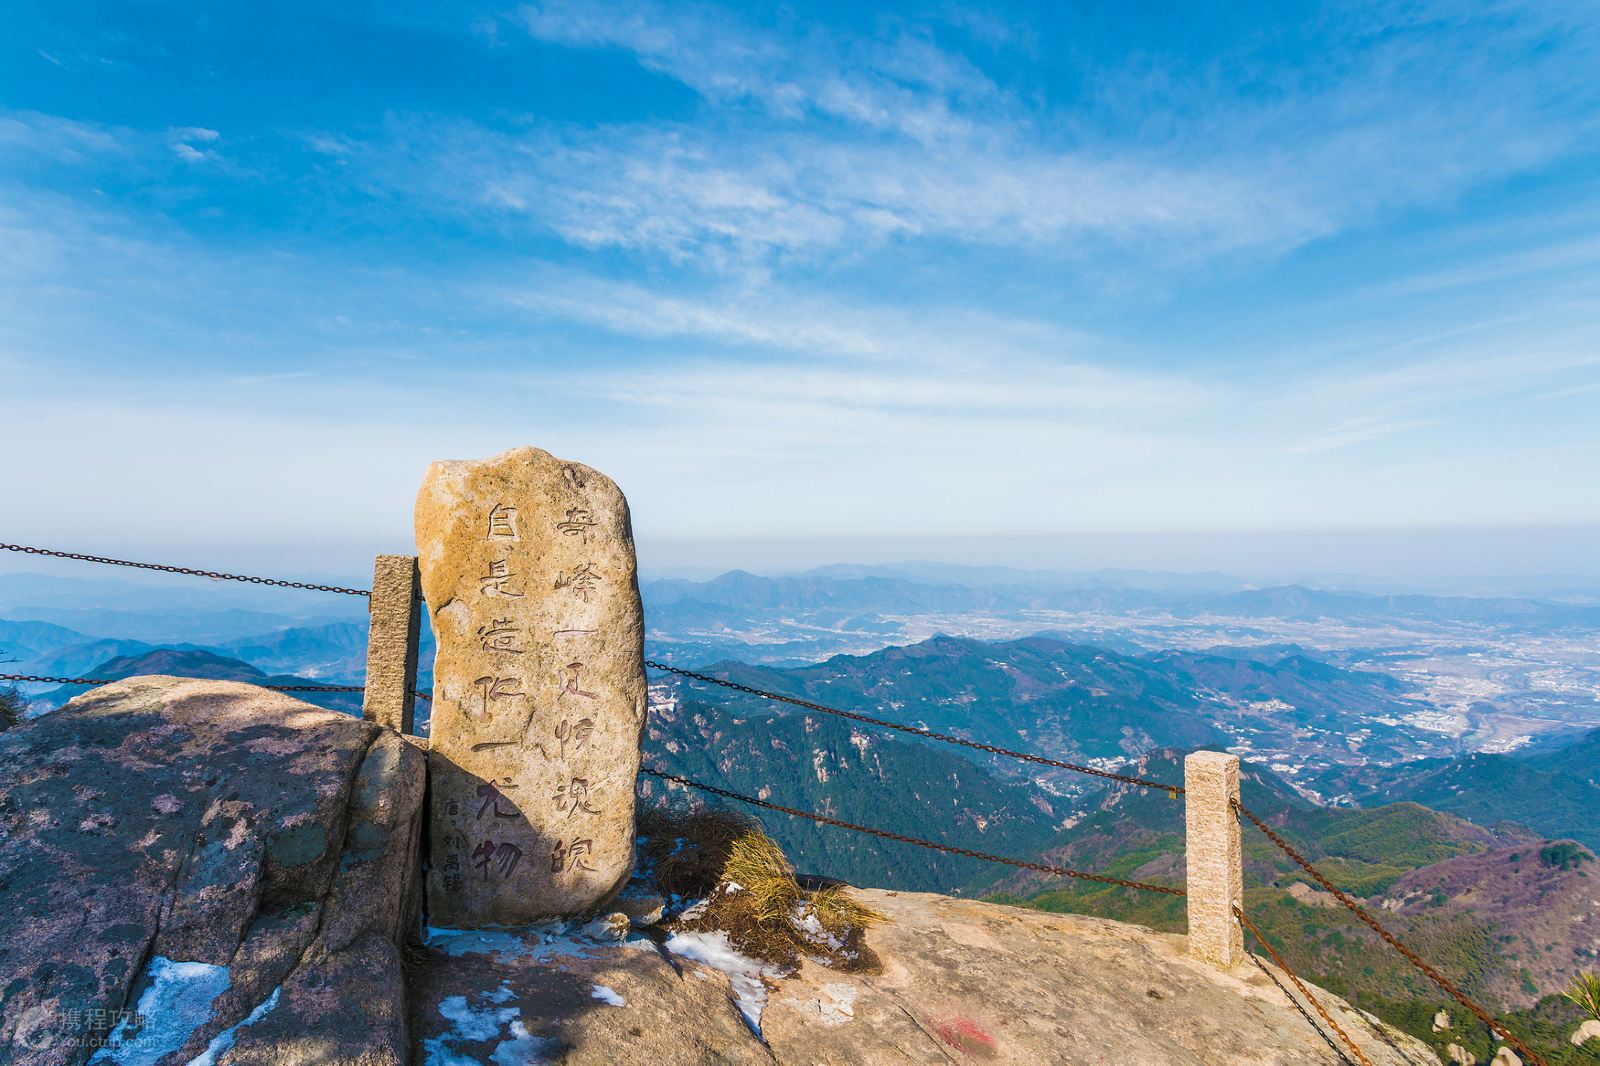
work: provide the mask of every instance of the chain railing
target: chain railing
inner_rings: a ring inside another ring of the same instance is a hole
[[[1438,987],[1457,1001],[1498,1036],[1530,1066],[1544,1066],[1544,1061],[1521,1042],[1502,1024],[1403,943],[1351,897],[1334,885],[1292,846],[1261,819],[1241,804],[1234,802],[1234,809],[1258,829],[1296,864],[1396,951]]]
[[[947,853],[1058,876],[1182,897],[1187,893],[1179,888],[1123,879],[1039,863],[1000,856],[877,829],[789,807],[706,784],[678,775],[641,765],[641,773],[712,794],[823,824]]]
[[[128,678],[118,679],[71,678],[31,675],[0,673],[0,680],[23,683],[100,686],[111,684]],[[365,686],[331,685],[278,685],[258,684],[253,681],[241,682],[274,691],[293,692],[354,693],[365,691]],[[228,679],[192,678],[196,680],[230,680]]]
[[[1184,792],[1183,787],[1008,749],[914,726],[898,723],[828,706],[808,700],[775,693],[710,675],[652,661],[646,660],[646,667],[702,682],[720,686],[771,701],[785,703],[849,720],[1014,759],[1071,771],[1127,784],[1166,791],[1172,799]]]
[[[1314,996],[1240,908],[1234,906],[1233,913],[1243,928],[1247,929],[1269,954],[1274,962],[1278,966],[1331,1029],[1335,1032],[1363,1066],[1373,1066],[1361,1049]],[[1255,955],[1250,955],[1251,960],[1270,978],[1276,980]],[[1336,1052],[1348,1062],[1348,1058],[1336,1047]],[[1324,1032],[1323,1038],[1333,1045]],[[1321,1028],[1313,1025],[1321,1033]],[[1290,996],[1291,1003],[1296,1001]]]
[[[0,673],[0,680],[22,683],[97,686],[112,684],[129,678],[116,679],[74,678],[4,673]],[[243,681],[259,688],[282,692],[356,693],[365,691],[364,685],[279,685],[259,684],[253,681]],[[415,690],[412,695],[425,700],[431,700],[430,694]],[[194,680],[230,680],[215,678],[188,678]]]
[[[163,564],[141,562],[0,542],[0,550],[32,555],[80,561],[167,573],[194,576],[266,586],[352,595],[367,597],[371,595],[369,590],[196,569]]]

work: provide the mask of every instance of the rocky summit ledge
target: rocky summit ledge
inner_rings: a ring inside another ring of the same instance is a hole
[[[858,889],[856,899],[883,914],[843,969],[804,959],[788,973],[739,955],[718,928],[659,925],[660,903],[625,917],[492,931],[429,928],[417,911],[419,828],[427,761],[418,745],[363,721],[243,684],[144,676],[101,688],[0,737],[0,1043],[0,1064],[400,1064],[804,1064],[808,1066],[891,1063],[1338,1064],[1337,1056],[1261,972],[1247,965],[1227,975],[1188,958],[1184,938],[1117,923],[928,895]],[[1376,1066],[1438,1062],[1423,1046],[1324,994],[1323,1000]]]
[[[972,1062],[1062,1064],[1337,1064],[1341,1062],[1263,973],[1251,966],[1227,975],[1187,957],[1184,938],[1095,918],[1049,914],[935,895],[858,889],[855,896],[888,918],[870,930],[875,972],[842,972],[806,962],[791,976],[763,980],[757,963],[740,957],[715,936],[676,934],[662,942],[634,933],[617,943],[602,929],[548,926],[517,932],[430,931],[427,958],[411,991],[416,1062],[553,1062],[579,1064],[776,1063],[816,1066]],[[1438,1063],[1430,1049],[1324,993],[1320,998],[1376,1066]]]
[[[425,755],[403,737],[358,719],[246,684],[152,676],[124,680],[80,696],[61,710],[0,735],[0,1064],[96,1064],[398,1062],[406,1045],[405,990],[401,943],[415,922],[419,820],[425,782]]]

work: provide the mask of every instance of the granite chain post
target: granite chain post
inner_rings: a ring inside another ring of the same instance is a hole
[[[370,599],[370,622],[363,718],[407,735],[414,732],[414,709],[420,624],[420,583],[417,557],[406,555],[377,555]]]
[[[1185,758],[1186,879],[1189,952],[1193,957],[1226,970],[1246,960],[1242,930],[1235,916],[1235,908],[1243,908],[1243,880],[1240,826],[1233,809],[1240,796],[1240,759],[1221,752],[1196,751]]]

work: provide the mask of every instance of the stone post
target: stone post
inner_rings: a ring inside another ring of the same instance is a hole
[[[1189,952],[1193,957],[1227,970],[1244,961],[1243,932],[1232,908],[1243,906],[1242,856],[1239,820],[1231,804],[1240,796],[1240,761],[1235,755],[1198,750],[1185,758],[1186,880]]]
[[[446,927],[508,926],[593,912],[617,892],[631,874],[634,850],[634,793],[646,706],[642,616],[628,506],[614,482],[594,470],[532,448],[520,448],[483,461],[439,462],[430,467],[416,503],[416,527],[421,579],[437,642],[430,737],[431,834],[427,891],[431,924]]]
[[[418,567],[416,557],[400,555],[380,555],[376,557],[370,603],[369,639],[363,711],[365,719],[405,734],[414,733],[414,707],[420,623]]]

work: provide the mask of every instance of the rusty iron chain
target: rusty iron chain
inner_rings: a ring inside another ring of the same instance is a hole
[[[365,686],[280,686],[268,685],[263,687],[274,691],[287,692],[365,692]]]
[[[127,680],[132,678],[116,679],[71,678],[15,674],[0,674],[0,680],[31,683],[70,685],[105,685],[114,683],[118,680]],[[257,685],[256,687],[283,692],[363,692],[366,686],[268,685]],[[223,679],[192,678],[196,680],[227,680]],[[254,682],[243,682],[249,684]]]
[[[104,685],[114,683],[114,679],[67,678],[14,674],[0,674],[0,680],[34,683]],[[290,692],[364,692],[366,686],[280,686],[265,685],[260,687],[275,691]],[[414,690],[410,694],[425,701],[431,702],[431,693]]]
[[[881,830],[777,804],[692,780],[642,765],[641,772],[665,780],[741,802],[829,825],[938,851],[1055,875],[1183,897],[1187,894],[1183,889],[1115,878],[1107,876],[1004,857]]]
[[[739,691],[765,699],[789,704],[850,720],[899,731],[920,737],[957,745],[988,753],[1076,772],[1128,784],[1166,791],[1173,799],[1185,791],[1182,787],[1007,749],[921,728],[893,722],[831,707],[807,700],[774,693],[709,675],[647,660],[646,666],[657,670]]]
[[[1276,975],[1254,953],[1247,953],[1250,960],[1279,990],[1313,1029],[1346,1066],[1354,1066],[1349,1057],[1316,1021],[1300,1001],[1296,998]]]
[[[370,597],[369,590],[203,570],[160,564],[146,563],[0,542],[0,550],[43,556],[170,573],[241,582],[259,585]]]
[[[1295,849],[1258,817],[1234,799],[1231,804],[1237,812],[1255,825],[1264,835],[1358,918],[1437,986],[1452,997],[1507,1043],[1530,1066],[1545,1066],[1544,1060],[1531,1051],[1483,1008],[1470,999],[1451,982],[1402,943],[1353,899],[1335,886]]]
[[[1363,1066],[1372,1066],[1371,1062],[1351,1037],[1344,1031],[1265,938],[1239,907],[1233,906],[1232,911],[1242,926],[1248,930],[1269,954],[1273,960],[1322,1018],[1351,1050]]]
[[[0,674],[0,680],[5,680],[17,682],[51,684],[71,684],[102,685],[114,683],[109,679],[71,678],[15,674]]]

